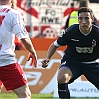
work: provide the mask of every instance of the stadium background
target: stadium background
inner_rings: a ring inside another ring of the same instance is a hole
[[[57,51],[54,55],[49,63],[49,66],[45,69],[44,70],[41,66],[41,61],[45,58],[47,50],[49,46],[61,33],[65,26],[65,23],[68,16],[72,11],[77,9],[78,7],[78,0],[17,0],[17,8],[23,15],[26,27],[27,30],[37,52],[38,58],[38,65],[37,69],[34,69],[33,66],[30,66],[30,62],[27,62],[27,58],[28,52],[22,46],[22,49],[17,51],[14,52],[16,52],[16,56],[19,64],[21,65],[25,72],[29,82],[29,86],[31,90],[31,92],[36,93],[42,93],[47,94],[54,93],[53,97],[58,97],[57,92],[57,85],[56,78],[57,70],[60,64],[60,60],[63,54],[63,49],[64,51],[65,47],[62,47],[59,49]],[[71,96],[76,97],[99,97],[99,92],[93,85],[89,83],[83,75],[75,81],[75,83],[70,86],[69,87],[71,92]],[[99,0],[91,0],[90,7],[93,11],[99,23],[99,10],[97,9],[99,6]],[[74,2],[74,8],[71,7],[71,3]],[[3,92],[8,92],[3,88],[2,93]]]

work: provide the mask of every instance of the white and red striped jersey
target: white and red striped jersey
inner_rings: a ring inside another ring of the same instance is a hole
[[[15,43],[14,45],[15,36],[16,36],[20,39],[24,38],[28,38],[29,36],[27,31],[26,30],[23,19],[22,20],[23,16],[22,18],[21,13],[16,10],[13,9],[7,6],[3,5],[4,6],[0,6],[0,66],[3,66],[14,63],[16,62],[14,50],[15,50]]]

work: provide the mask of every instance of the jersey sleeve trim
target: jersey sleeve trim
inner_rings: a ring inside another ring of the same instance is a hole
[[[54,45],[58,47],[62,45],[60,45],[58,44],[57,41],[58,40],[54,41]]]

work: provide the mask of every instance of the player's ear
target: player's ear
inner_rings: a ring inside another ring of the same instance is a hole
[[[94,22],[94,17],[90,18],[92,19],[92,22]]]

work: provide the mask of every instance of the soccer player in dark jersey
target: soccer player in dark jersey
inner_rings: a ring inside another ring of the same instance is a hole
[[[48,66],[48,63],[58,47],[65,46],[67,45],[67,47],[65,51],[64,50],[64,55],[61,61],[61,65],[58,70],[57,81],[58,79],[58,90],[59,98],[62,99],[70,99],[70,94],[68,88],[68,84],[72,83],[75,80],[80,76],[83,74],[88,80],[90,82],[98,89],[99,89],[99,63],[96,61],[99,57],[99,27],[96,26],[91,23],[94,21],[93,13],[91,9],[87,7],[83,7],[78,10],[78,16],[79,24],[75,24],[71,26],[65,30],[64,30],[62,34],[56,41],[51,44],[48,50],[46,58],[42,62],[42,67],[45,68]]]

